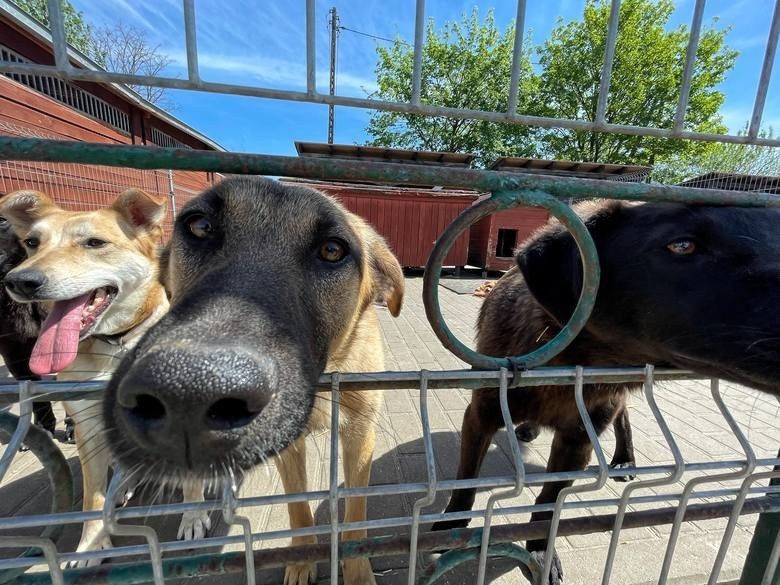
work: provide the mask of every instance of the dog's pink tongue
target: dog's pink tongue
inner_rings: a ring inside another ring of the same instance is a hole
[[[77,298],[56,302],[44,322],[30,358],[29,365],[31,372],[37,375],[53,374],[61,371],[71,364],[77,356],[81,324],[81,318],[84,307],[90,302],[91,292]]]

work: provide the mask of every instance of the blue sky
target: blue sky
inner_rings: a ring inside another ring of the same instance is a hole
[[[301,90],[306,86],[304,0],[197,0],[199,58],[202,78],[212,81]],[[173,91],[170,97],[177,105],[173,114],[230,150],[274,154],[294,154],[293,140],[325,141],[327,136],[327,106],[194,92]],[[731,27],[727,43],[741,52],[737,64],[722,87],[727,97],[721,113],[732,132],[742,127],[750,117],[774,3],[770,0],[709,0],[704,22],[718,17],[717,27]],[[186,72],[182,6],[180,0],[71,0],[91,24],[104,25],[122,21],[147,31],[149,40],[174,61],[167,74],[184,77]],[[317,2],[317,78],[319,90],[326,93],[328,78],[328,8],[337,7],[342,25],[377,36],[413,38],[414,0],[328,0]],[[338,92],[363,97],[373,89],[377,41],[348,31],[342,31],[339,39]],[[545,41],[558,17],[569,20],[580,17],[585,0],[550,0],[529,3],[525,26],[535,45]],[[478,5],[481,14],[494,7],[498,26],[505,27],[515,18],[515,2],[508,0],[478,1],[428,0],[425,14],[439,23],[454,19]],[[336,109],[335,141],[341,143],[363,143],[366,139],[367,110],[342,107]],[[775,74],[767,101],[763,124],[780,130],[780,72]],[[679,0],[671,25],[691,22],[693,0]]]

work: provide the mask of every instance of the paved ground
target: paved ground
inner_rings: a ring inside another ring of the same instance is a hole
[[[702,382],[666,383],[657,392],[658,400],[688,462],[740,458],[739,447],[710,397],[708,385]],[[371,484],[425,481],[424,453],[420,435],[418,393],[414,391],[386,391]],[[421,278],[411,277],[407,280],[407,297],[401,317],[395,320],[383,309],[380,317],[388,353],[388,370],[449,369],[465,366],[440,346],[425,319],[421,301]],[[619,585],[642,585],[656,582],[666,546],[668,527],[653,527],[622,531],[612,583]],[[777,402],[751,391],[725,384],[725,400],[750,439],[759,457],[773,457],[780,442]],[[697,584],[705,582],[719,543],[725,521],[709,521],[684,524],[669,583]],[[439,478],[454,478],[459,442],[459,427],[469,394],[462,390],[432,391],[429,407]],[[45,476],[32,455],[20,454],[0,488],[0,513],[5,516],[44,511],[48,503],[49,495]],[[560,538],[557,544],[569,585],[585,585],[600,582],[609,538],[606,534]],[[639,463],[644,465],[672,462],[660,431],[643,401],[636,397],[629,405]],[[464,340],[472,340],[476,313],[482,300],[469,295],[460,295],[442,288],[440,292],[444,314],[452,328]],[[737,578],[756,518],[746,517],[739,523],[721,575],[722,584]],[[308,452],[310,489],[327,489],[327,436],[312,439]],[[378,519],[410,515],[415,495],[369,499],[369,517]],[[250,477],[241,488],[244,496],[282,492],[274,468],[262,468]],[[380,585],[406,584],[406,558],[375,559],[374,566]],[[248,510],[255,531],[287,528],[286,512],[282,506]],[[482,475],[509,475],[508,447],[500,437],[489,452]],[[530,471],[543,469],[552,437],[546,432],[525,449],[524,457]],[[492,563],[487,581],[499,585],[525,582],[511,562]],[[624,485],[610,482],[601,490],[580,499],[598,499],[620,495]],[[468,567],[442,581],[455,585],[475,581]],[[62,542],[62,550],[73,550],[80,530],[71,526]],[[281,571],[265,571],[257,575],[260,583],[281,583]],[[163,537],[173,537],[178,520],[156,524]],[[505,503],[498,511],[495,522],[520,521],[527,516],[507,516]],[[314,504],[318,523],[328,522],[327,503]],[[74,471],[79,471],[73,447],[63,445]],[[430,510],[443,510],[448,495],[442,492]],[[518,502],[531,503],[537,489],[527,488]],[[231,532],[217,517],[214,534]],[[604,438],[605,450],[611,455],[612,439],[610,432]],[[320,568],[320,583],[327,583],[328,567]],[[615,508],[591,508],[588,513],[610,513]],[[479,493],[477,504],[484,506],[488,493]],[[392,529],[379,529],[374,534],[392,534]],[[283,545],[286,541],[275,541],[265,546]],[[229,583],[243,582],[236,576]]]

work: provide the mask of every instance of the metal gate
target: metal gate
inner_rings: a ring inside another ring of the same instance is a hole
[[[778,583],[780,499],[776,487],[780,457],[759,458],[725,402],[717,379],[710,382],[711,399],[745,452],[739,460],[685,461],[674,433],[656,401],[656,382],[696,378],[688,372],[652,368],[542,367],[584,327],[594,303],[599,271],[594,244],[581,221],[564,202],[569,199],[597,195],[615,199],[780,207],[780,197],[764,194],[512,174],[497,172],[172,149],[74,143],[33,138],[0,137],[0,157],[12,160],[65,162],[149,169],[179,169],[337,180],[360,180],[473,188],[493,194],[464,212],[438,239],[427,264],[423,293],[427,317],[444,346],[478,370],[464,370],[326,374],[319,385],[332,393],[332,430],[338,427],[338,392],[349,389],[418,389],[426,481],[348,489],[338,485],[338,432],[330,433],[329,489],[296,494],[237,498],[232,482],[225,480],[220,498],[200,503],[114,508],[122,472],[115,472],[102,516],[111,534],[142,537],[147,542],[78,554],[57,549],[62,526],[98,518],[101,514],[73,511],[73,481],[64,457],[50,439],[31,426],[31,399],[37,396],[59,399],[87,396],[99,399],[102,383],[25,382],[0,386],[1,397],[18,402],[21,416],[0,412],[0,427],[12,436],[0,460],[0,479],[6,474],[23,439],[44,464],[53,492],[51,514],[0,518],[0,546],[27,550],[22,556],[0,559],[0,583],[162,583],[167,579],[243,572],[246,582],[253,585],[257,569],[304,561],[330,561],[330,583],[337,583],[340,558],[408,555],[408,583],[431,583],[465,560],[478,560],[476,583],[483,584],[490,557],[508,557],[529,568],[534,583],[545,583],[549,567],[539,567],[515,541],[548,537],[551,548],[556,537],[607,532],[611,541],[601,583],[609,583],[621,530],[642,526],[671,526],[659,582],[666,583],[680,533],[683,522],[717,518],[729,519],[707,583],[716,583],[740,515],[761,513],[741,584]],[[571,319],[555,339],[530,355],[500,360],[477,354],[456,338],[443,319],[438,297],[442,258],[457,236],[480,217],[521,204],[543,207],[559,218],[575,237],[584,261],[584,292]],[[49,0],[56,66],[4,62],[0,72],[53,75],[66,80],[127,83],[527,125],[678,139],[780,146],[780,139],[758,136],[780,29],[780,1],[775,7],[750,125],[745,135],[718,135],[685,130],[685,118],[705,0],[696,0],[674,128],[637,127],[608,123],[605,116],[617,35],[620,0],[613,0],[595,120],[535,118],[516,112],[525,5],[523,0],[517,3],[516,40],[507,112],[491,112],[448,108],[421,102],[422,59],[425,1],[417,0],[411,102],[397,103],[318,93],[316,86],[315,53],[315,0],[306,0],[307,90],[293,91],[209,82],[199,76],[195,0],[183,0],[188,70],[187,78],[145,77],[73,68],[69,61],[59,0]],[[460,481],[438,477],[428,411],[431,390],[486,387],[499,387],[508,444],[514,468],[510,473]],[[543,385],[572,385],[584,425],[594,445],[598,465],[577,473],[527,473],[509,416],[507,387]],[[602,446],[583,404],[584,383],[641,382],[650,411],[674,459],[674,465],[644,465],[627,471],[645,479],[628,484],[619,496],[595,500],[578,497],[601,488],[610,476],[628,473],[609,469]],[[243,535],[206,538],[190,542],[161,542],[153,528],[126,522],[136,519],[178,514],[190,510],[222,510],[226,521],[240,527]],[[241,511],[281,503],[324,499],[328,502],[332,522],[309,529],[254,532]],[[472,486],[492,491],[484,509],[446,517],[482,518],[482,528],[423,534],[419,526],[445,517],[428,509],[438,492]],[[416,494],[412,514],[344,525],[338,521],[338,502],[353,494],[379,498],[401,494]],[[584,480],[562,492],[554,505],[536,506],[518,503],[527,486],[563,479]],[[502,512],[516,514],[544,509],[553,511],[552,522],[498,524],[493,521],[497,502],[504,502]],[[303,535],[330,535],[330,543],[265,549],[264,541]],[[378,527],[397,530],[395,535],[340,542],[338,535],[345,530]],[[114,562],[94,568],[62,570],[65,562],[109,557]],[[446,551],[434,564],[418,562],[421,552]],[[39,537],[13,536],[16,530],[41,528]],[[236,552],[214,552],[214,547],[239,546]],[[674,486],[686,475],[683,489],[662,490],[664,486]],[[588,514],[589,508],[610,508],[608,514]],[[561,518],[563,510],[580,510],[577,517]],[[630,511],[641,504],[654,507]],[[638,496],[644,488],[659,488]]]

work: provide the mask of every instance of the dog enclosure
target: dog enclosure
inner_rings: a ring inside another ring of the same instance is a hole
[[[728,519],[707,583],[716,584],[741,515],[761,513],[740,584],[778,583],[780,497],[777,493],[780,457],[759,457],[725,401],[718,380],[709,381],[712,405],[720,413],[744,452],[742,458],[703,462],[683,458],[677,436],[658,405],[659,381],[696,379],[690,372],[656,368],[589,368],[587,364],[558,367],[543,366],[582,330],[594,305],[600,274],[595,247],[586,228],[565,202],[594,195],[622,200],[671,201],[699,204],[780,207],[780,198],[766,193],[675,187],[463,169],[448,169],[234,153],[73,142],[34,137],[1,136],[0,157],[7,160],[278,176],[330,181],[357,180],[416,185],[438,185],[490,192],[491,196],[466,209],[440,236],[427,261],[423,295],[427,316],[442,345],[476,369],[324,374],[319,381],[321,389],[332,393],[332,429],[337,428],[339,393],[345,390],[384,389],[387,393],[410,388],[419,391],[419,422],[427,477],[422,481],[344,489],[338,480],[338,432],[330,432],[329,489],[297,494],[236,497],[236,486],[226,477],[219,498],[200,503],[114,508],[123,476],[120,469],[114,474],[102,518],[110,534],[136,537],[133,543],[102,551],[75,553],[57,548],[63,526],[102,517],[74,510],[74,487],[70,471],[53,440],[31,425],[31,398],[60,399],[78,397],[100,399],[103,383],[22,382],[0,386],[3,399],[19,403],[20,416],[0,412],[0,427],[11,436],[0,461],[0,479],[8,473],[23,440],[44,464],[53,494],[50,514],[0,517],[0,545],[24,553],[0,559],[0,583],[161,583],[174,578],[242,574],[246,583],[255,584],[257,569],[304,561],[330,562],[330,584],[339,583],[339,560],[365,555],[374,559],[392,555],[408,557],[408,583],[432,584],[463,563],[477,561],[475,583],[484,584],[488,567],[502,556],[526,567],[534,584],[546,584],[550,566],[542,567],[515,541],[549,537],[548,564],[556,537],[608,533],[609,551],[602,573],[602,584],[610,583],[622,531],[638,526],[667,526],[670,532],[658,583],[667,583],[672,564],[685,562],[675,550],[684,523],[715,518]],[[551,342],[529,355],[500,359],[478,354],[456,337],[441,314],[438,284],[442,262],[453,243],[473,222],[520,205],[541,208],[558,217],[576,239],[584,264],[584,289],[572,319]],[[411,101],[400,103],[320,93],[317,89],[315,44],[316,0],[306,0],[306,91],[209,82],[199,74],[195,0],[183,0],[188,70],[187,78],[145,77],[82,69],[73,64],[65,39],[62,12],[58,0],[49,0],[56,65],[45,66],[21,62],[0,64],[1,72],[31,75],[50,75],[63,80],[125,83],[389,111],[671,139],[780,146],[780,139],[758,135],[780,32],[780,1],[774,6],[770,28],[750,125],[745,135],[698,133],[686,128],[686,112],[705,0],[696,0],[674,126],[669,128],[625,126],[607,121],[606,110],[616,43],[620,0],[613,0],[596,114],[593,120],[542,118],[516,111],[526,1],[517,2],[516,36],[508,112],[453,109],[421,101],[425,1],[417,0]],[[432,392],[498,386],[513,466],[502,474],[459,481],[438,476],[428,403]],[[584,427],[593,443],[598,464],[580,472],[527,473],[510,417],[506,394],[516,388],[543,384],[572,386]],[[584,383],[641,382],[651,415],[675,461],[670,465],[643,465],[629,470],[611,470],[583,401]],[[238,526],[242,535],[207,538],[190,542],[162,541],[152,527],[133,524],[135,520],[180,514],[188,510],[221,510],[227,522]],[[284,502],[324,500],[331,513],[331,523],[297,531],[253,532],[245,511]],[[429,508],[439,492],[472,486],[491,491],[484,509],[447,516],[482,519],[482,527],[444,532],[424,532],[420,526],[445,518]],[[351,494],[382,498],[400,494],[414,495],[412,514],[349,525],[338,521],[338,504]],[[540,508],[518,502],[531,485],[566,479],[579,480],[544,509],[553,511],[552,522],[496,523],[496,509],[521,515]],[[611,475],[639,476],[612,499],[589,501],[587,493],[600,489]],[[263,547],[265,541],[305,534],[331,536],[328,543],[276,548]],[[340,542],[338,534],[351,529],[379,527],[396,531],[394,535]],[[111,558],[112,563],[85,569],[63,569],[65,561]],[[421,553],[447,550],[434,562],[421,561]],[[223,553],[213,549],[230,545],[241,550]],[[29,528],[40,531],[38,536],[18,536]],[[576,518],[561,517],[568,510],[578,510]],[[681,492],[675,486],[681,478],[687,479]],[[610,510],[603,514],[588,513],[597,508]]]

